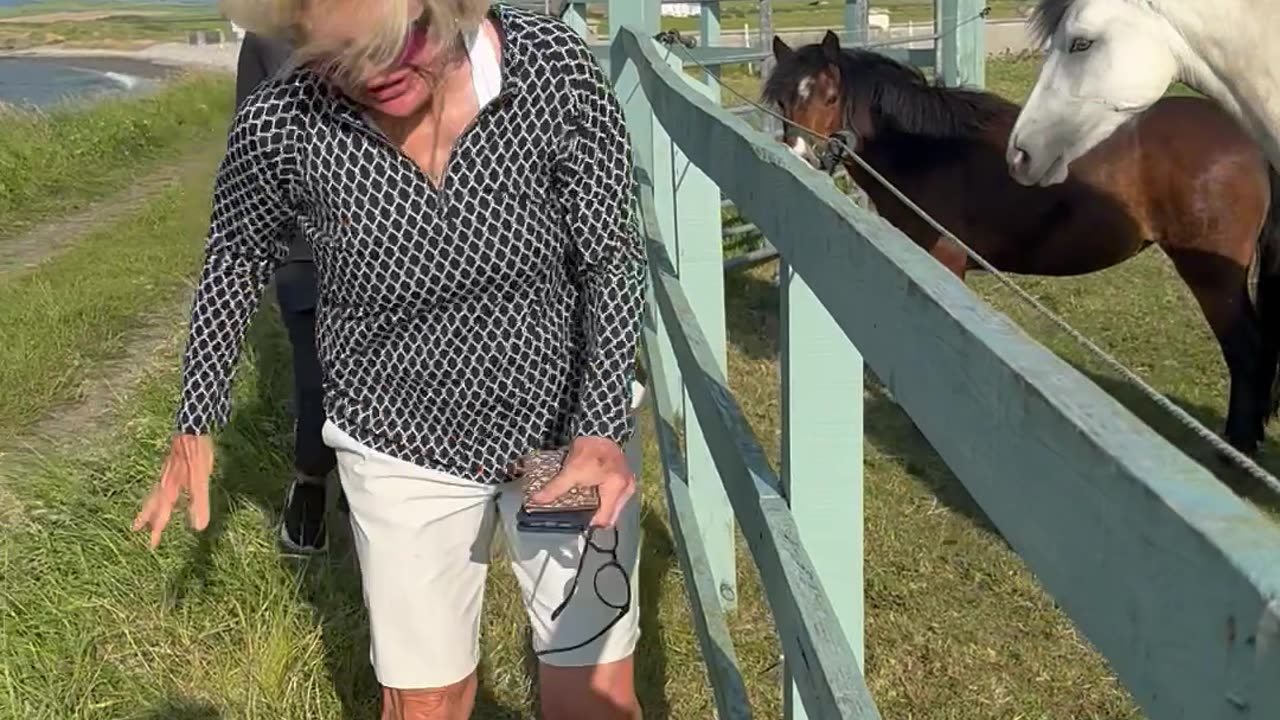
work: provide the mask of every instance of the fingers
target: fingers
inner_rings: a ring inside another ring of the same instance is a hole
[[[635,487],[634,476],[629,474],[622,476],[614,476],[597,486],[601,504],[590,522],[593,527],[607,528],[615,525],[623,507],[634,492]]]
[[[188,511],[190,527],[197,531],[202,531],[208,526],[210,513],[209,492],[209,475],[205,473],[195,473],[190,480],[189,494],[190,500]]]
[[[177,436],[173,441],[170,452],[163,465],[160,480],[152,489],[132,525],[134,532],[150,528],[149,546],[152,550],[157,547],[181,493],[185,490],[189,497],[188,519],[192,528],[198,531],[207,528],[210,519],[209,480],[213,463],[212,440],[206,436]]]

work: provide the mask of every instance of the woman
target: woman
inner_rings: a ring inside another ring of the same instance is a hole
[[[612,556],[631,578],[637,566],[640,519],[634,472],[622,445],[634,450],[631,388],[645,268],[633,217],[630,150],[618,104],[585,43],[559,20],[477,0],[225,0],[224,12],[248,31],[286,39],[296,50],[297,69],[260,85],[237,112],[217,180],[207,255],[192,314],[176,436],[161,476],[134,524],[150,530],[154,548],[181,491],[191,494],[191,524],[201,530],[208,522],[207,484],[213,462],[209,433],[227,420],[230,381],[246,326],[271,272],[288,254],[278,228],[295,221],[313,250],[318,277],[317,344],[325,378],[325,441],[334,448],[350,512],[371,626],[371,660],[383,687],[383,718],[466,718],[474,701],[481,603],[490,540],[498,523],[504,527],[539,653],[542,708],[546,718],[639,718],[632,682],[632,655],[639,632],[632,582],[621,617],[603,601],[595,572]],[[608,545],[576,535],[519,532],[514,523],[522,494],[508,483],[510,464],[533,449],[569,446],[563,469],[534,500],[542,503],[575,487],[596,486],[601,502],[590,524],[609,536]],[[560,611],[581,559],[582,587]]]

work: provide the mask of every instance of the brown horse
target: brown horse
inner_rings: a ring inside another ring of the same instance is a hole
[[[1069,180],[1052,187],[1024,187],[1011,178],[1003,155],[1020,106],[991,93],[931,85],[919,70],[867,50],[843,49],[831,31],[821,43],[793,49],[775,37],[773,51],[778,64],[764,86],[763,98],[793,122],[827,137],[846,129],[855,132],[860,156],[921,207],[1000,270],[1033,275],[1064,276],[1091,273],[1119,264],[1158,243],[1191,289],[1220,345],[1230,373],[1230,398],[1224,435],[1240,451],[1253,454],[1276,407],[1275,383],[1280,338],[1280,183],[1254,142],[1224,110],[1202,98],[1168,96],[1075,163]],[[942,237],[853,162],[846,160],[845,168],[872,201],[878,212],[961,278],[976,266],[954,242]],[[804,133],[788,126],[784,139],[796,152],[817,163]],[[1257,254],[1256,306],[1249,296],[1249,272]]]

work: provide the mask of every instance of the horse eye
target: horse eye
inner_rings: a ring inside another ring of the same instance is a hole
[[[832,93],[825,97],[824,101],[827,106],[834,105],[839,101],[839,93]]]
[[[1089,49],[1093,45],[1094,41],[1089,39],[1081,38],[1077,38],[1071,41],[1069,48],[1069,53],[1083,52]]]

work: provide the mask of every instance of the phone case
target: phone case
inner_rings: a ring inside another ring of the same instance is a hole
[[[596,487],[579,487],[573,488],[550,503],[542,504],[534,503],[530,498],[539,491],[559,473],[567,453],[567,449],[563,449],[535,451],[523,457],[517,462],[514,474],[524,482],[524,500],[523,507],[528,513],[553,512],[593,511],[600,505]]]

